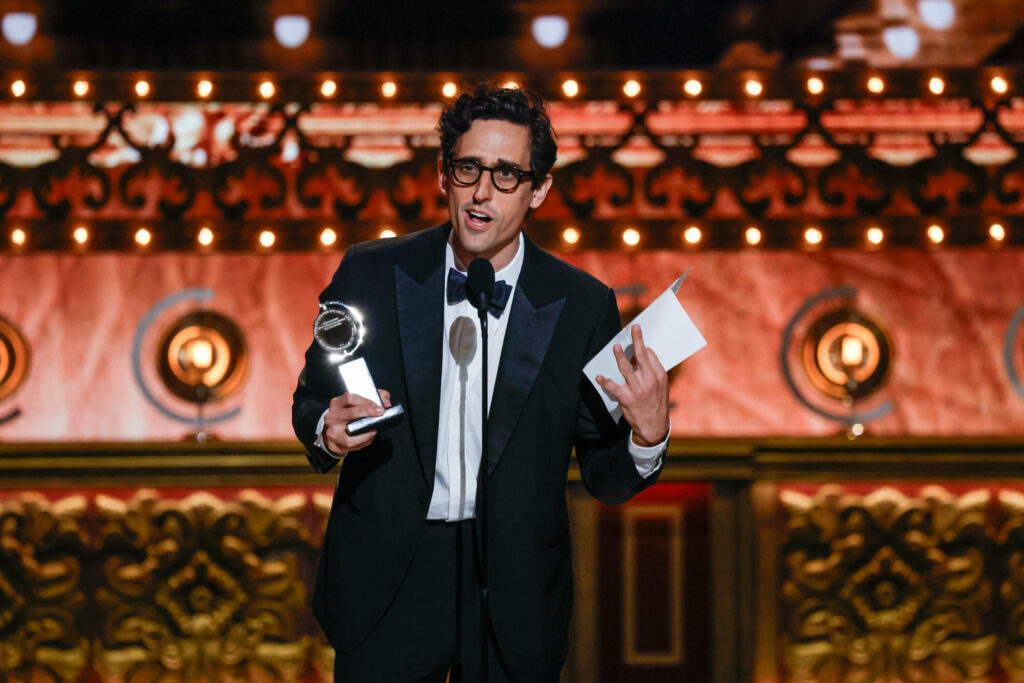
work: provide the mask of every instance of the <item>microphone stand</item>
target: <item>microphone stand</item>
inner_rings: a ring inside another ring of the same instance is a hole
[[[481,328],[482,346],[482,405],[481,456],[476,499],[476,515],[479,522],[480,566],[479,576],[480,588],[480,598],[481,660],[480,665],[481,683],[488,683],[488,632],[489,618],[488,595],[488,516],[487,512],[488,472],[488,360],[488,302],[486,293],[480,293],[480,304],[477,308]]]

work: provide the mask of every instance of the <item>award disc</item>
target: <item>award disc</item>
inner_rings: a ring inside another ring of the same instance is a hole
[[[364,331],[361,318],[355,309],[340,302],[328,302],[320,305],[320,311],[314,322],[314,337],[323,349],[328,352],[346,357],[354,353],[361,343]]]

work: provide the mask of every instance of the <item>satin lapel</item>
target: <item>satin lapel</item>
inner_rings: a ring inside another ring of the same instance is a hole
[[[435,471],[441,373],[443,326],[444,260],[436,271],[420,282],[396,265],[394,277],[401,346],[407,391],[407,411],[411,419],[414,438],[427,486],[432,488]]]
[[[492,474],[507,446],[513,429],[518,421],[546,354],[556,326],[565,303],[564,297],[537,308],[533,306],[525,292],[521,288],[513,297],[501,362],[497,376],[490,409],[488,457],[488,475]]]

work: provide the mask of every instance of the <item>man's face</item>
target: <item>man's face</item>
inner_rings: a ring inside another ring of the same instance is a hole
[[[447,199],[449,214],[453,227],[452,246],[460,261],[467,266],[475,257],[489,258],[495,270],[499,270],[511,261],[517,250],[517,238],[529,209],[540,207],[552,183],[550,174],[535,190],[530,176],[524,178],[513,192],[504,192],[496,188],[488,171],[483,171],[475,184],[463,187],[452,179],[447,169],[441,166],[438,171],[441,190]],[[455,160],[473,160],[484,166],[509,165],[524,171],[530,171],[530,138],[528,129],[524,126],[501,120],[476,120],[456,142],[454,156]]]

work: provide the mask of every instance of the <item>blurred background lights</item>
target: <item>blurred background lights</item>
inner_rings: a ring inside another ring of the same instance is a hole
[[[72,235],[73,239],[77,244],[82,245],[88,241],[89,237],[89,233],[88,229],[83,226],[79,226],[74,230]]]
[[[379,234],[380,238],[392,238],[397,236],[396,231],[390,228],[383,228]]]
[[[89,91],[89,83],[84,80],[76,80],[72,87],[73,93],[78,97],[84,97]]]
[[[7,41],[15,45],[24,45],[30,42],[35,35],[37,28],[37,19],[35,15],[29,12],[11,12],[4,15],[0,23],[0,30]]]
[[[307,16],[290,14],[278,16],[274,22],[273,30],[276,40],[284,47],[292,49],[301,46],[308,38],[310,31],[310,22]]]
[[[558,15],[540,15],[533,20],[531,30],[533,37],[540,46],[549,49],[557,48],[565,42],[569,32],[569,22],[566,17]]]
[[[885,82],[880,76],[871,76],[867,82],[867,87],[870,92],[874,94],[879,94],[883,92],[885,88]]]
[[[197,235],[197,240],[201,246],[209,246],[212,244],[214,237],[213,231],[208,227],[202,227]]]
[[[623,90],[624,94],[631,98],[636,96],[641,92],[641,87],[638,81],[630,79],[623,86]]]
[[[137,230],[134,236],[135,243],[142,247],[148,246],[152,240],[152,234],[148,229],[143,227]]]
[[[868,229],[866,235],[869,242],[874,245],[880,245],[884,239],[884,233],[882,229],[876,226],[875,226]]]
[[[581,237],[580,231],[574,227],[567,227],[562,233],[562,238],[565,243],[572,245],[574,245],[578,243]]]
[[[258,92],[262,98],[267,99],[272,98],[276,91],[274,84],[268,80],[263,80],[258,87]]]
[[[763,91],[763,86],[760,81],[753,79],[748,79],[744,85],[744,90],[747,95],[753,97],[759,96]]]
[[[451,81],[447,81],[442,87],[442,95],[446,98],[453,98],[457,93],[457,85]]]
[[[702,233],[699,227],[695,226],[691,226],[686,228],[683,234],[684,239],[688,244],[695,245],[701,241]]]
[[[570,98],[575,97],[579,94],[579,85],[577,81],[573,79],[567,79],[562,84],[562,91],[565,96]]]
[[[930,28],[937,30],[943,30],[949,28],[953,23],[955,19],[955,8],[952,0],[918,0],[917,4],[918,12],[923,22]]]
[[[929,91],[935,95],[941,95],[945,89],[945,83],[943,79],[937,76],[934,76],[929,79],[928,86]]]
[[[1006,236],[1006,231],[1003,225],[998,223],[994,223],[989,226],[988,233],[992,240],[999,242],[1003,241]]]
[[[142,97],[147,97],[150,92],[150,84],[145,80],[140,80],[136,82],[134,89],[137,96]]]
[[[811,94],[818,95],[824,92],[824,83],[822,79],[818,77],[809,77],[806,83],[807,91]]]
[[[808,227],[804,233],[804,239],[807,244],[812,245],[817,245],[821,243],[823,239],[823,233],[818,227]]]
[[[385,81],[381,86],[380,90],[382,95],[386,98],[390,98],[394,97],[397,93],[397,84],[392,81]]]
[[[760,243],[762,239],[762,234],[759,228],[753,227],[748,227],[744,233],[744,238],[747,244],[752,246]]]
[[[198,96],[205,99],[211,95],[213,90],[213,85],[211,81],[204,79],[197,82],[196,91]]]
[[[883,31],[882,37],[887,48],[892,55],[900,59],[910,59],[916,55],[920,46],[920,37],[915,29],[906,25],[887,26]]]
[[[12,82],[11,87],[10,85],[11,92],[14,97],[21,97],[26,93],[27,87],[24,81],[19,79]]]
[[[703,89],[702,83],[696,79],[688,79],[684,84],[683,89],[686,94],[692,97],[695,97],[700,95]]]
[[[27,233],[21,228],[15,228],[11,233],[10,238],[11,242],[16,246],[23,246],[27,240]]]
[[[321,83],[320,92],[323,97],[329,98],[334,96],[337,92],[337,84],[334,80],[326,79]]]
[[[262,230],[259,235],[259,242],[261,246],[265,248],[269,248],[273,246],[276,240],[276,236],[272,231],[268,230]]]
[[[639,231],[634,228],[628,228],[622,232],[622,241],[629,246],[635,246],[639,244],[641,236]]]
[[[1008,81],[1001,76],[994,76],[990,82],[990,87],[992,91],[998,94],[1004,94],[1008,91],[1009,87]]]
[[[942,227],[936,224],[930,225],[927,230],[927,238],[934,244],[939,244],[945,239],[945,232]]]
[[[327,227],[321,231],[319,239],[321,245],[328,247],[334,245],[337,241],[337,233],[331,228]]]

